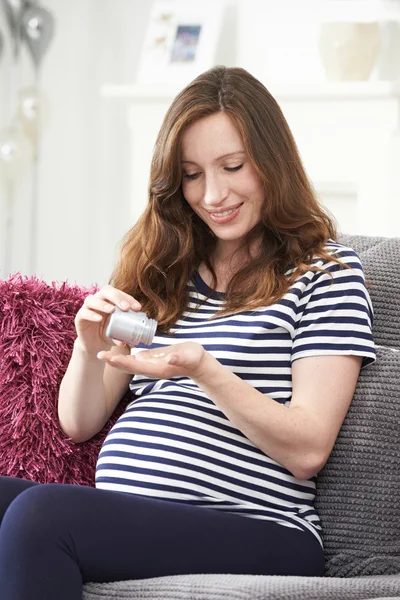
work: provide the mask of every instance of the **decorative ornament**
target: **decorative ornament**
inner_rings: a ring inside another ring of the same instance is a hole
[[[39,6],[29,6],[23,13],[21,21],[21,30],[22,36],[28,47],[32,57],[36,70],[40,69],[40,64],[53,36],[54,30],[54,19],[51,13],[47,10]]]
[[[43,94],[39,92],[38,88],[34,86],[30,86],[21,89],[18,94],[18,115],[19,119],[22,124],[26,137],[32,142],[34,148],[36,148],[39,135],[43,129],[44,124],[47,114],[47,104],[44,99]]]
[[[20,46],[21,40],[21,22],[22,14],[24,10],[26,4],[25,0],[2,0],[2,2],[6,16],[7,21],[10,29],[11,35],[14,45],[14,58],[17,59],[19,55]]]
[[[22,131],[21,127],[17,125],[12,125],[0,131],[0,179],[4,184],[17,183],[28,169],[31,163],[33,155],[33,149],[31,144]]]
[[[323,66],[328,80],[335,81],[355,81],[368,80],[379,55],[381,35],[379,22],[326,22],[321,24],[318,44]]]
[[[3,54],[3,49],[4,45],[3,36],[0,30],[0,60],[1,62],[2,52]]]

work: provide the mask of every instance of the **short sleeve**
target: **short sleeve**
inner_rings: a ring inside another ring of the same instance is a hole
[[[335,244],[334,254],[341,264],[333,261],[319,261],[314,264],[325,270],[312,273],[309,283],[305,288],[298,306],[296,325],[293,340],[291,361],[305,357],[321,355],[354,355],[363,357],[362,367],[376,361],[376,355],[372,332],[373,316],[373,309],[360,260],[357,254],[350,248]]]

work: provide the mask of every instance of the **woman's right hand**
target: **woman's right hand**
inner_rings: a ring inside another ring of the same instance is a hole
[[[125,345],[121,342],[111,340],[105,334],[109,316],[113,311],[115,306],[124,311],[133,310],[140,311],[141,307],[140,303],[128,294],[117,289],[110,285],[106,285],[100,289],[97,293],[87,296],[82,306],[77,313],[75,319],[75,326],[77,333],[77,340],[80,346],[85,352],[95,355],[101,351],[110,349],[112,345]]]

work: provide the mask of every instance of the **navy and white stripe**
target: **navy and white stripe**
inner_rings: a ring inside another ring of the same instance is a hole
[[[136,397],[108,434],[100,453],[97,466],[96,487],[117,490],[221,510],[247,517],[272,520],[286,526],[311,530],[321,542],[319,520],[314,508],[315,479],[299,480],[283,467],[262,452],[240,432],[194,382],[185,376],[159,381],[136,375],[129,386]],[[152,348],[191,340],[199,342],[226,367],[259,391],[288,406],[292,393],[291,362],[302,357],[326,354],[349,354],[363,356],[363,367],[376,359],[372,333],[372,308],[358,256],[352,249],[331,241],[326,249],[352,268],[345,269],[333,261],[314,260],[314,265],[328,270],[331,275],[311,270],[299,277],[282,299],[273,305],[209,320],[222,308],[224,296],[211,291],[198,275],[190,285],[190,302],[187,310],[169,335],[156,335]]]

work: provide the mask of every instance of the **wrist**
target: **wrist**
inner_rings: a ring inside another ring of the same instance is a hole
[[[77,337],[74,342],[73,349],[74,354],[77,354],[86,360],[99,362],[97,356],[99,350],[92,351],[85,346],[82,342],[79,337]]]

